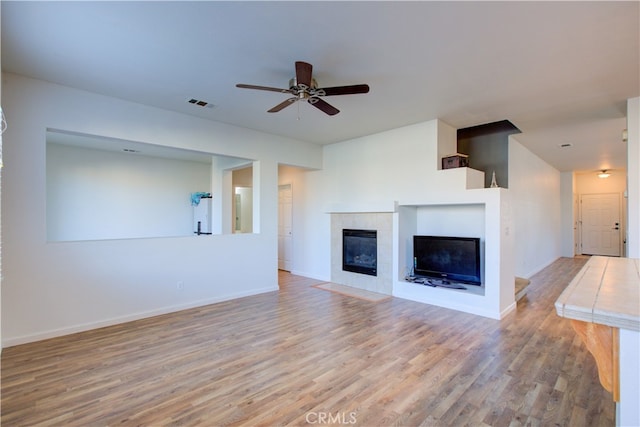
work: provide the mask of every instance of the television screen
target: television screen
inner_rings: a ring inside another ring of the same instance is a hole
[[[414,273],[417,276],[433,277],[449,281],[466,283],[474,285],[481,285],[480,258],[480,239],[472,237],[421,236],[416,234],[413,239]]]

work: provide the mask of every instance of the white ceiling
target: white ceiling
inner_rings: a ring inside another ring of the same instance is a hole
[[[528,148],[561,171],[583,171],[626,168],[626,146],[620,139],[626,124],[626,99],[640,96],[640,2],[616,2],[361,2],[241,2],[150,2],[62,2],[2,1],[2,70],[171,110],[320,144],[336,142],[436,118],[461,128],[507,119],[524,132],[517,137]],[[372,88],[368,94],[324,98],[342,112],[332,118],[306,103],[297,103],[275,114],[265,112],[287,98],[283,94],[235,88],[236,82],[287,88],[297,60],[311,62],[320,87],[366,83]],[[213,103],[215,108],[201,108],[185,102],[192,97]]]

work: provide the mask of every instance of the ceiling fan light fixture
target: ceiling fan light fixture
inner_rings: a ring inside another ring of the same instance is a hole
[[[611,175],[607,170],[602,170],[599,174],[598,172],[598,177],[602,179],[607,178]]]

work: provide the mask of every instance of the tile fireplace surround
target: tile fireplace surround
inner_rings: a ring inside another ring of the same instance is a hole
[[[392,273],[393,213],[331,213],[331,282],[369,291],[392,295],[393,286]],[[377,276],[373,276],[345,271],[342,270],[342,229],[377,230]]]

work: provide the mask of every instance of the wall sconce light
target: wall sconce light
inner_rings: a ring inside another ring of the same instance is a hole
[[[606,170],[602,170],[598,175],[599,178],[608,178],[610,175],[610,173]]]

